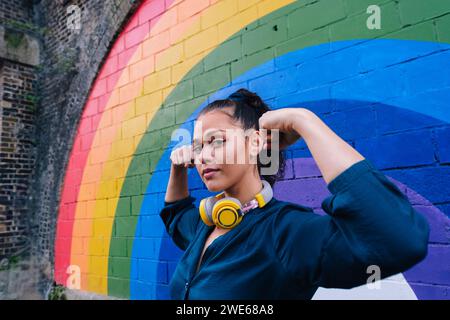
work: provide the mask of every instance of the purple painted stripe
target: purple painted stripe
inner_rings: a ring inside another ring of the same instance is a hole
[[[294,159],[293,163],[295,178],[317,177],[322,177],[322,175],[313,158],[298,158]]]
[[[274,194],[278,199],[299,204],[313,208],[320,208],[322,200],[329,194],[328,190],[326,189],[326,185],[325,181],[321,178],[310,178],[306,179],[292,180],[278,181],[274,186]]]
[[[449,289],[445,286],[450,284],[450,240],[450,219],[429,201],[419,194],[402,183],[388,176],[387,176],[408,198],[416,210],[424,215],[430,224],[430,242],[435,244],[429,245],[429,252],[427,256],[423,261],[404,273],[404,275],[408,282],[413,282],[412,287],[419,299],[431,299],[435,298],[444,299],[448,299]],[[292,160],[292,164],[294,169],[295,180],[286,180],[277,182],[274,187],[274,196],[280,200],[296,203],[310,207],[314,209],[316,213],[325,214],[321,209],[321,202],[330,194],[315,162],[313,158],[297,158]]]
[[[450,300],[450,285],[449,287],[445,286],[431,285],[427,284],[420,284],[412,283],[410,285],[418,297],[422,300]]]
[[[417,282],[431,284],[450,285],[450,246],[446,245],[428,245],[428,255],[424,260],[407,271],[403,273],[409,282]]]

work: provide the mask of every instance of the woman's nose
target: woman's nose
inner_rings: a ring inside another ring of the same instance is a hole
[[[209,164],[214,163],[214,155],[213,148],[212,148],[208,146],[204,146],[200,154],[200,160],[202,164]]]

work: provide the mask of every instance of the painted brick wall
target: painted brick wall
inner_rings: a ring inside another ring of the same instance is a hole
[[[158,214],[162,206],[168,177],[170,151],[176,142],[170,140],[173,130],[180,128],[191,130],[197,112],[211,100],[222,98],[243,86],[260,94],[274,109],[284,107],[305,107],[314,111],[340,135],[360,151],[401,188],[418,210],[427,217],[432,229],[427,258],[414,268],[383,283],[384,290],[370,292],[361,288],[348,291],[320,290],[315,298],[350,298],[354,297],[422,299],[449,299],[450,290],[450,168],[450,110],[448,106],[450,93],[450,39],[450,0],[320,0],[316,1],[200,0],[147,0],[142,3],[115,41],[87,98],[68,161],[61,193],[55,244],[55,278],[58,283],[81,290],[130,299],[160,299],[169,297],[168,284],[181,254],[166,234]],[[320,203],[328,194],[325,184],[304,143],[300,141],[288,149],[288,169],[284,179],[275,185],[275,197],[313,207],[321,214]],[[195,171],[190,171],[190,192],[198,201],[209,194]],[[372,14],[366,10],[372,5],[381,12],[381,28],[369,29]]]

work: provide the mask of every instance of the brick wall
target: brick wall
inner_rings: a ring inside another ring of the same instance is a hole
[[[28,188],[33,171],[35,151],[35,107],[33,99],[35,92],[36,74],[34,68],[23,65],[13,63],[9,61],[3,61],[0,73],[3,88],[2,99],[1,152],[1,164],[2,172],[0,196],[2,200],[2,209],[1,235],[2,244],[0,248],[0,259],[8,256],[12,256],[19,252],[24,246],[26,241],[27,203],[29,192]]]
[[[33,8],[31,1],[15,1],[5,0],[0,3],[0,169],[1,173],[0,180],[0,298],[36,298],[40,296],[36,289],[36,265],[30,253],[30,249],[33,242],[32,231],[32,222],[33,216],[30,209],[30,201],[31,197],[30,186],[33,178],[36,155],[36,117],[38,101],[37,86],[39,55],[39,40],[32,20]]]
[[[3,0],[0,4],[0,16],[4,22],[8,23],[12,23],[17,25],[28,24],[31,22],[33,15],[33,5],[32,0],[17,1],[18,0]]]
[[[35,283],[31,273],[34,265],[30,258],[31,236],[29,203],[30,195],[30,185],[33,178],[36,154],[36,127],[37,97],[37,73],[36,64],[39,54],[38,41],[34,35],[31,20],[34,12],[30,1],[15,1],[5,0],[0,3],[0,170],[1,174],[0,179],[0,298],[36,297]]]

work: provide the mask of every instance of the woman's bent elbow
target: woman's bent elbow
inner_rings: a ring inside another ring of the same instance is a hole
[[[410,240],[408,244],[406,244],[403,250],[404,258],[405,262],[411,267],[416,264],[422,261],[427,256],[428,250],[428,246],[429,234],[430,232],[428,223],[423,218],[423,222],[417,230],[416,232],[412,232],[409,238]]]

